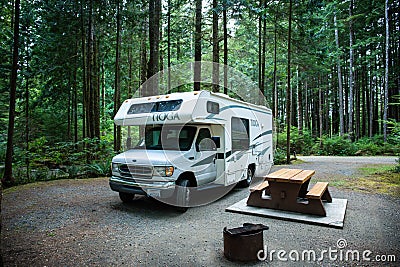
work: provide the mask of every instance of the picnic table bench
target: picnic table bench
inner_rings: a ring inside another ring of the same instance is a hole
[[[326,212],[322,201],[333,202],[329,192],[327,182],[317,182],[308,192],[308,187],[312,176],[315,174],[315,170],[287,169],[286,168],[277,171],[266,176],[261,183],[250,188],[250,195],[247,201],[247,205],[251,206],[275,209],[291,211],[317,215],[326,216]]]

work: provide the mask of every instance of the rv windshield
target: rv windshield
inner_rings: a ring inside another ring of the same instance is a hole
[[[197,128],[192,126],[170,126],[164,125],[166,126],[146,127],[145,132],[145,141],[140,148],[152,150],[175,150],[186,151],[190,149],[192,145],[193,141]]]

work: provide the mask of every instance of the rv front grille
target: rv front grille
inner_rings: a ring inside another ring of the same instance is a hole
[[[127,177],[132,177],[139,176],[143,178],[147,177],[150,178],[152,177],[153,170],[152,166],[132,165],[122,164],[121,166],[120,164],[119,170],[122,176]]]

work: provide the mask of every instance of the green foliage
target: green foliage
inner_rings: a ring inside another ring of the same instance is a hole
[[[78,164],[83,164],[89,161],[96,160],[107,160],[113,157],[114,153],[112,150],[112,141],[108,140],[99,140],[86,138],[76,143],[72,142],[59,142],[54,144],[50,144],[45,137],[41,137],[30,142],[30,150],[29,157],[33,164],[44,165],[51,164],[57,166]],[[16,156],[16,161],[23,162],[23,157],[18,154]]]
[[[325,136],[321,139],[317,138],[313,138],[311,132],[306,130],[301,134],[299,134],[298,129],[293,126],[291,130],[291,139],[290,143],[291,147],[291,154],[295,153],[303,155],[308,155],[312,154],[317,155],[346,156],[364,155],[364,156],[387,155],[395,155],[399,153],[400,149],[400,141],[398,129],[398,124],[393,123],[392,133],[388,138],[388,142],[385,143],[383,139],[383,135],[376,135],[371,138],[367,137],[362,138],[355,142],[352,142],[347,135],[343,136],[335,136],[329,137]],[[277,150],[274,157],[275,164],[281,164],[286,162],[286,131],[284,128],[283,132],[277,134],[277,138],[275,142],[278,138]]]
[[[353,155],[357,152],[357,148],[354,143],[352,143],[350,139],[346,136],[341,137],[339,136],[335,136],[331,138],[324,138],[321,140],[317,140],[320,141],[321,145],[318,143],[314,145],[314,150],[317,154],[321,155],[325,155],[348,156]]]
[[[52,170],[46,166],[36,166],[36,167],[29,170],[29,177],[28,175],[26,166],[18,164],[14,166],[13,170],[13,176],[15,180],[15,184],[23,184],[40,181],[48,181],[68,177],[68,175],[63,171],[58,169],[56,170]]]
[[[397,164],[398,163],[394,168],[394,172],[396,173],[400,173],[400,154],[398,159],[396,159]]]
[[[298,154],[305,155],[310,155],[313,151],[312,149],[314,145],[315,141],[311,134],[311,132],[307,130],[303,130],[303,134],[299,134],[298,128],[292,126],[291,131],[291,136],[290,143],[291,151],[292,155],[295,151],[297,155]],[[277,146],[280,150],[285,151],[286,151],[286,130],[283,130],[285,131],[281,133],[277,133],[277,138],[278,142]]]
[[[68,178],[72,179],[73,178],[77,178],[81,175],[84,174],[84,168],[82,166],[78,165],[71,165],[66,167],[66,173],[68,174]]]
[[[279,148],[277,148],[274,153],[274,164],[277,165],[281,165],[286,163],[286,151]]]
[[[364,138],[358,140],[355,145],[357,148],[357,154],[372,156],[374,156],[382,153],[386,149],[382,146],[380,146],[375,142],[369,138],[364,137]]]
[[[23,184],[38,181],[44,181],[65,178],[74,178],[91,177],[106,176],[110,175],[110,161],[115,154],[112,149],[113,145],[113,141],[109,138],[99,140],[86,138],[76,143],[72,142],[59,142],[53,144],[44,137],[33,139],[29,144],[29,152],[26,152],[22,147],[14,147],[14,161],[13,174],[16,184]],[[29,176],[27,173],[26,161],[28,157],[30,164]],[[3,169],[0,167],[0,174],[2,175]],[[6,143],[0,143],[3,145]]]
[[[111,157],[109,160],[105,161],[98,161],[91,164],[87,165],[87,174],[90,176],[98,177],[101,176],[110,176],[111,174]]]
[[[7,145],[6,142],[0,142],[0,165],[1,165],[5,162],[6,146]]]

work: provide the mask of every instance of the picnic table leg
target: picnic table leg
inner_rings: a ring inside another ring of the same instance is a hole
[[[262,190],[259,190],[251,192],[249,196],[247,201],[247,205],[254,206],[260,206],[261,208],[260,202],[261,204],[263,200],[262,197]]]
[[[308,180],[304,183],[302,185],[298,194],[299,197],[304,198],[305,198],[307,193],[308,193],[308,188],[310,181],[310,179]]]
[[[324,200],[325,200],[329,203],[330,203],[332,202],[332,198],[328,189],[328,187],[322,196],[321,199]]]
[[[303,207],[305,207],[305,213],[313,214],[315,215],[326,216],[326,212],[321,199],[309,199],[309,203]]]

